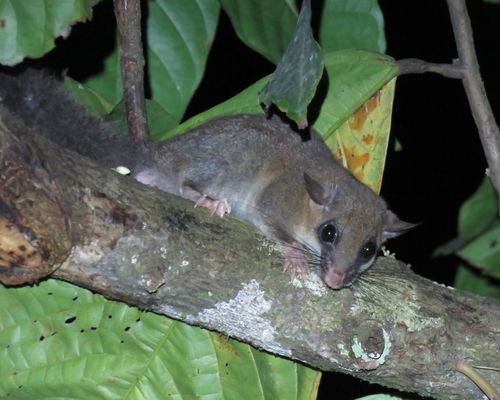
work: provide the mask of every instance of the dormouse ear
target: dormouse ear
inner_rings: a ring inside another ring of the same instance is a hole
[[[330,184],[325,184],[321,183],[313,178],[304,171],[304,176],[305,186],[308,193],[311,199],[316,203],[320,205],[326,205],[330,204],[333,200],[335,196],[336,192],[336,187]]]
[[[418,223],[410,223],[400,220],[398,216],[388,209],[386,212],[386,225],[384,229],[383,234],[384,239],[388,239],[396,237],[419,225]]]

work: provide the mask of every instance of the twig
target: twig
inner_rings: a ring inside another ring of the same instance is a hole
[[[400,75],[416,73],[434,72],[450,78],[461,79],[463,84],[478,131],[489,168],[489,175],[496,190],[500,196],[500,133],[484,88],[474,47],[472,30],[466,6],[465,0],[447,0],[459,58],[451,64],[430,63],[419,59],[405,59],[397,61]]]
[[[140,0],[114,0],[114,8],[118,27],[120,47],[120,61],[126,111],[129,130],[129,134],[137,141],[144,142],[147,137],[147,122],[145,108],[144,85],[143,69],[144,67],[144,58],[141,40],[141,13]]]
[[[460,66],[453,64],[444,64],[432,63],[424,61],[419,59],[410,58],[408,59],[397,60],[397,65],[399,70],[398,75],[410,74],[415,73],[421,73],[432,72],[437,73],[446,77],[457,79],[461,79],[463,74]]]
[[[472,30],[470,20],[465,2],[465,0],[447,0],[449,10],[459,57],[459,63],[463,71],[463,75],[462,79],[474,119],[476,123],[483,148],[489,168],[489,174],[497,192],[500,193],[500,133],[484,88],[479,69],[476,53],[474,47]]]
[[[500,395],[480,374],[467,364],[463,362],[457,362],[456,367],[455,365],[456,370],[467,376],[470,379],[477,385],[490,400],[500,400]]]

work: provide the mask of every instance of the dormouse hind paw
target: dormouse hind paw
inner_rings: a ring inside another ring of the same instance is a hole
[[[216,214],[217,215],[222,218],[225,214],[230,214],[231,208],[227,200],[225,199],[214,199],[206,194],[203,194],[196,189],[190,184],[184,183],[181,188],[181,194],[183,197],[195,202],[195,207],[204,207],[210,210],[212,215]]]
[[[212,215],[216,215],[222,218],[225,214],[230,214],[231,208],[226,199],[215,200],[211,198],[204,193],[195,203],[195,207],[204,207],[210,210]]]

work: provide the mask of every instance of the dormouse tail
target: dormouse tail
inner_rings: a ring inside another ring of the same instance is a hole
[[[138,159],[144,159],[145,148],[131,140],[128,135],[118,131],[101,117],[89,110],[62,87],[62,82],[48,72],[31,69],[27,69],[17,73],[0,72],[0,104],[20,119],[23,123],[36,132],[63,147],[68,148],[92,159],[103,166],[112,167],[119,165],[134,165]]]

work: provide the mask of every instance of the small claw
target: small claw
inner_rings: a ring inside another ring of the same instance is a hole
[[[195,207],[204,207],[210,210],[212,216],[215,214],[222,218],[226,214],[228,214],[232,211],[226,199],[218,200],[211,199],[210,197],[204,194],[195,202]]]
[[[216,214],[220,217],[222,218],[226,214],[230,214],[231,210],[231,209],[226,199],[221,199],[223,200],[219,200],[217,206],[217,210]]]
[[[194,208],[196,208],[200,206],[203,206],[203,203],[207,197],[208,196],[204,194],[204,195],[201,196],[195,203]]]

